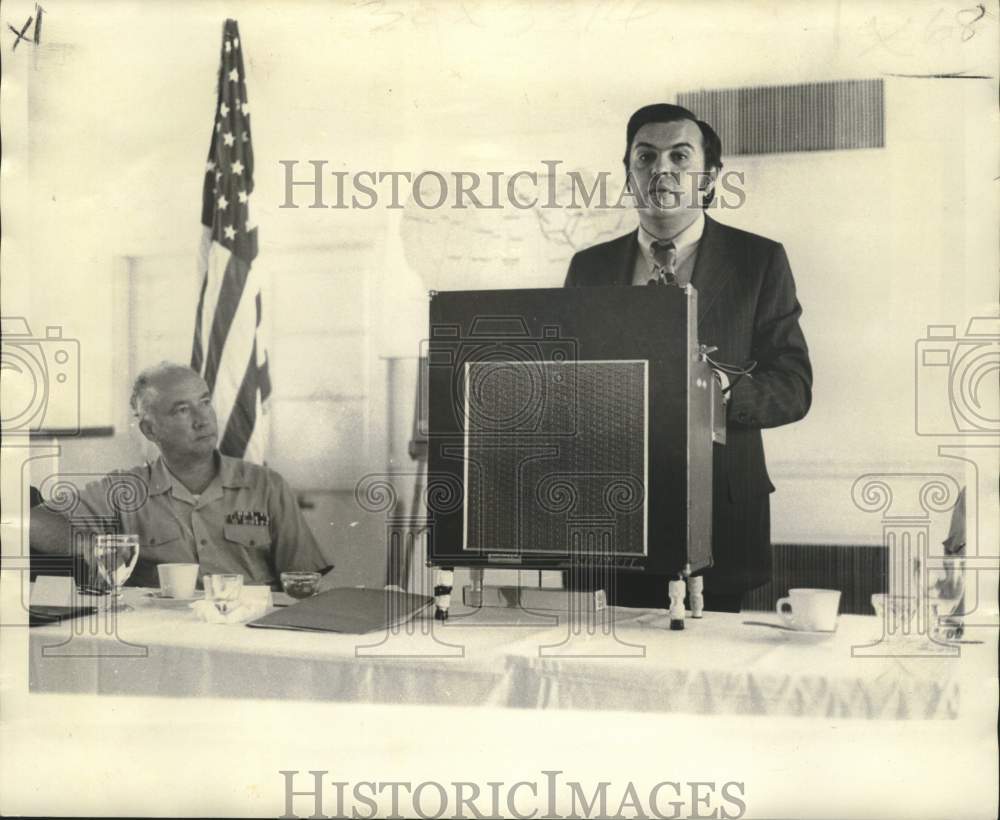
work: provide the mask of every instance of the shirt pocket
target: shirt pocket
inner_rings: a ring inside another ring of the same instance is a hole
[[[160,558],[167,561],[166,556],[173,554],[179,547],[183,546],[182,533],[179,524],[169,520],[149,528],[150,534],[140,545],[140,558]]]
[[[237,544],[249,550],[264,549],[269,549],[271,545],[271,539],[269,527],[260,525],[238,524],[226,524],[223,529],[224,539],[232,544]]]

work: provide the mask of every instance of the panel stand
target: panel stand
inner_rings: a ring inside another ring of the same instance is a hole
[[[683,630],[685,627],[685,614],[684,600],[686,589],[686,582],[681,578],[680,580],[673,580],[668,583],[668,590],[670,602],[669,614],[671,630]]]
[[[481,581],[478,585],[474,583],[463,588],[463,604],[468,607],[515,608],[558,612],[570,614],[577,613],[597,614],[607,609],[606,594],[603,589],[588,591],[557,589],[545,589],[515,586],[484,586]]]
[[[701,576],[694,576],[689,578],[688,583],[688,592],[692,619],[700,619],[703,617],[704,601],[704,578]]]
[[[434,592],[435,602],[435,620],[444,621],[448,619],[451,601],[451,596],[453,588],[454,573],[452,568],[441,568],[436,571]]]

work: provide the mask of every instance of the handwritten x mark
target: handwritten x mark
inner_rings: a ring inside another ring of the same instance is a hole
[[[26,37],[24,36],[33,21],[33,17],[29,16],[29,17],[20,31],[13,27],[12,25],[8,24],[8,28],[15,33],[17,39],[15,41],[11,50],[14,51],[21,40],[28,41]]]

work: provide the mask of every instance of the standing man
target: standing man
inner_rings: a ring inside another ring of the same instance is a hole
[[[727,226],[705,216],[722,166],[720,140],[712,128],[683,107],[658,103],[638,109],[628,121],[625,165],[630,191],[636,199],[640,225],[637,231],[579,252],[571,259],[566,287],[662,284],[692,285],[698,292],[698,342],[715,349],[712,360],[751,372],[730,378],[718,370],[726,400],[727,444],[713,448],[713,567],[705,572],[705,608],[738,613],[743,593],[771,580],[771,559],[769,495],[774,489],[767,472],[760,429],[796,422],[806,414],[811,402],[812,373],[806,343],[798,322],[801,312],[789,263],[781,243]],[[622,574],[613,580],[610,602],[628,606],[663,607],[666,601],[667,578]]]
[[[210,573],[240,573],[248,583],[277,586],[280,572],[288,570],[328,570],[331,564],[323,557],[288,485],[276,471],[218,453],[218,427],[207,383],[187,366],[163,363],[141,372],[135,383],[130,402],[144,436],[159,447],[160,456],[151,463],[109,475],[84,487],[68,517],[41,506],[32,510],[30,538],[32,549],[49,554],[65,554],[71,550],[71,528],[74,518],[87,529],[137,533],[140,538],[139,562],[128,583],[141,586],[159,586],[156,565],[170,562],[199,563],[199,576]],[[328,574],[320,588],[328,587],[332,577]]]

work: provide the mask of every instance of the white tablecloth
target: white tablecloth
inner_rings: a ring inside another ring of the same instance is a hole
[[[963,646],[963,657],[852,657],[852,647],[874,643],[882,634],[882,624],[874,616],[842,616],[835,635],[811,636],[744,623],[769,619],[767,615],[708,613],[682,631],[663,629],[661,613],[615,609],[612,624],[570,640],[569,628],[508,610],[454,610],[446,624],[422,619],[394,632],[361,636],[272,630],[202,623],[184,602],[163,601],[133,588],[127,595],[135,610],[114,617],[89,617],[31,630],[29,679],[32,692],[256,698],[407,704],[472,705],[551,709],[620,710],[669,713],[881,719],[956,718],[960,707],[962,664],[983,647]]]

